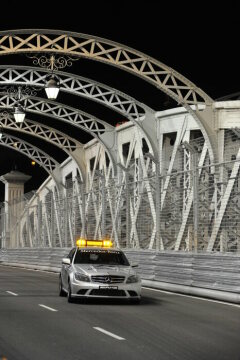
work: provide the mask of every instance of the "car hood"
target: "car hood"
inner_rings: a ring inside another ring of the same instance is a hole
[[[90,275],[117,275],[122,276],[135,275],[136,271],[130,266],[126,266],[120,265],[121,266],[111,265],[104,265],[98,264],[100,265],[82,264],[74,264],[74,268],[76,272],[81,272]]]

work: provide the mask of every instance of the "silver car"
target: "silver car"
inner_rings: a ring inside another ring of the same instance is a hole
[[[136,264],[130,265],[125,255],[121,250],[117,249],[97,247],[92,248],[90,247],[77,248],[72,249],[67,257],[62,260],[62,267],[59,279],[59,295],[64,297],[67,293],[68,302],[73,302],[74,298],[108,298],[129,299],[135,303],[139,303],[141,298],[141,281],[134,268]]]

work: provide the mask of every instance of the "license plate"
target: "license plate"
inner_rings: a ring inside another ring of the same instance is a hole
[[[116,289],[114,290],[118,289],[118,286],[99,286],[99,289],[112,289],[110,290],[114,289]]]

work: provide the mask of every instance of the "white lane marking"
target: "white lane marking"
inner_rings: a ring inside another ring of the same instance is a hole
[[[179,296],[191,298],[197,300],[207,301],[221,304],[235,307],[240,308],[240,305],[231,303],[224,302],[216,300],[194,296],[183,294],[167,291],[145,287],[141,287],[144,289],[154,291],[165,293],[170,295],[174,295]]]
[[[45,273],[56,275],[59,275],[60,270],[60,268],[58,272],[52,271],[42,270],[29,268],[21,267],[17,266],[7,265],[0,264],[0,266],[4,267],[7,268],[5,267],[16,269],[31,271],[35,271]]]
[[[145,289],[158,292],[162,292],[170,295],[174,295],[178,293],[175,293],[171,292],[158,289],[153,288],[145,287],[142,286],[143,289]]]
[[[44,305],[42,304],[38,304],[39,306],[47,309],[54,312],[57,312],[58,310],[52,308]]]
[[[18,296],[19,295],[15,293],[10,291],[5,291],[8,293],[14,296]]]
[[[118,340],[126,340],[126,339],[114,334],[103,329],[99,327],[93,327],[94,329],[99,331],[114,338]]]

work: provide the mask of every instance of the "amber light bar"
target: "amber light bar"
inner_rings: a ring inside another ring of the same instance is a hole
[[[93,240],[79,239],[76,241],[76,245],[79,247],[102,247],[106,248],[108,247],[112,247],[112,241],[108,240]]]

